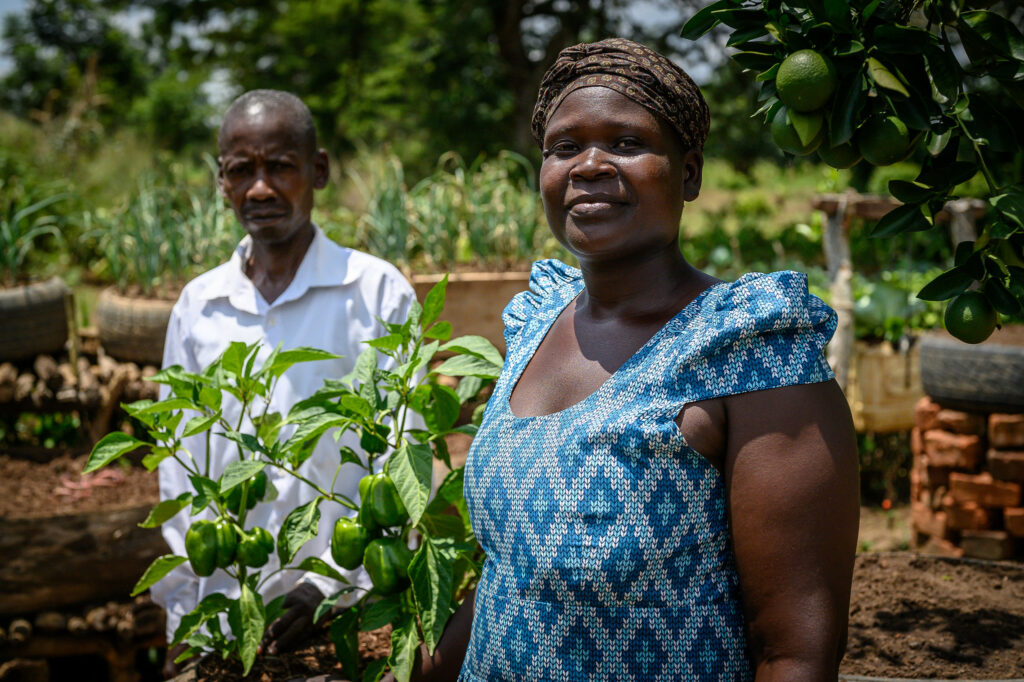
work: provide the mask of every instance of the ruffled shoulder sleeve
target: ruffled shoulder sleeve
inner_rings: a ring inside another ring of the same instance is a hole
[[[819,298],[809,293],[806,276],[798,272],[785,271],[767,274],[756,273],[745,275],[735,282],[716,286],[705,297],[696,318],[687,324],[686,360],[680,378],[685,385],[680,387],[692,401],[758,390],[826,381],[834,376],[822,352],[836,329],[836,313]]]
[[[520,332],[528,320],[542,318],[553,310],[556,315],[571,298],[576,296],[582,288],[582,276],[579,270],[554,259],[536,261],[531,268],[528,290],[519,293],[514,296],[503,311],[504,335],[506,346],[511,346],[511,342]]]

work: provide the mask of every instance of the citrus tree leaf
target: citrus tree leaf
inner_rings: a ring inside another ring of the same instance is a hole
[[[858,72],[847,87],[840,87],[835,103],[830,113],[829,128],[829,146],[835,147],[851,140],[856,128],[855,124],[866,101],[868,89],[863,75]]]
[[[880,219],[871,233],[871,237],[882,237],[914,231],[920,231],[930,229],[932,223],[929,217],[925,215],[923,207],[915,204],[906,204],[891,211]]]
[[[961,13],[958,27],[962,32],[966,25],[992,51],[1003,57],[1020,61],[1024,61],[1024,37],[1016,26],[1005,18],[993,12],[982,10]]]
[[[123,432],[117,431],[108,434],[101,439],[94,447],[83,470],[83,474],[90,473],[99,469],[138,447],[147,445],[142,441]]]
[[[918,299],[932,301],[940,301],[949,299],[965,291],[976,280],[966,266],[958,266],[939,275],[924,287],[917,295]]]
[[[153,561],[133,588],[130,596],[134,597],[147,589],[164,577],[172,570],[178,566],[186,562],[188,558],[174,555],[164,555]]]
[[[417,524],[426,507],[431,483],[433,454],[429,445],[410,443],[406,441],[386,460],[384,467],[385,472],[391,477],[408,512],[413,525]]]
[[[696,40],[705,34],[718,24],[719,20],[714,13],[719,10],[728,8],[733,4],[728,0],[720,0],[710,4],[700,10],[684,24],[680,34],[682,38],[690,40]]]
[[[893,197],[906,204],[919,204],[929,200],[934,195],[934,189],[922,183],[900,180],[893,180],[889,182],[888,188]]]
[[[873,57],[869,57],[867,61],[868,67],[868,72],[871,78],[878,86],[903,95],[905,97],[909,97],[909,93],[904,85],[899,78],[877,59]]]

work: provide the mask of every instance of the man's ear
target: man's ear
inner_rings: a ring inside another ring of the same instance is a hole
[[[701,187],[702,182],[703,156],[701,149],[690,149],[684,154],[683,159],[684,174],[683,183],[683,196],[685,202],[693,201],[698,197]]]
[[[314,189],[323,189],[328,184],[329,178],[329,161],[328,156],[325,150],[321,148],[316,153],[314,159]]]

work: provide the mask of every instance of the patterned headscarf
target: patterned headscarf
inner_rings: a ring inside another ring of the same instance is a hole
[[[679,66],[650,48],[624,38],[613,38],[594,43],[583,43],[563,49],[543,77],[532,117],[532,133],[542,146],[544,131],[551,116],[567,95],[580,88],[594,86],[611,88],[655,113],[670,123],[679,132],[685,149],[703,148],[709,130],[709,113],[707,105],[698,87]]]

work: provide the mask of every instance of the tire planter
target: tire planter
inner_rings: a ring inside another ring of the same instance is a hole
[[[108,355],[118,360],[146,365],[161,365],[166,331],[174,301],[132,297],[123,295],[111,288],[101,291],[94,314],[100,343]]]
[[[944,406],[971,411],[1024,412],[1024,326],[1013,326],[998,330],[988,341],[974,345],[964,343],[942,332],[930,333],[923,336],[920,341],[921,379],[925,393]]]
[[[124,509],[60,515],[36,518],[0,518],[0,613],[5,615],[20,614],[94,601],[126,597],[152,560],[169,552],[159,529],[144,529],[137,526],[145,520],[153,506],[147,503]]]
[[[0,289],[0,319],[3,323],[0,327],[0,361],[13,361],[34,357],[39,354],[56,353],[63,349],[68,338],[68,332],[65,299],[71,292],[60,278],[54,277],[47,281],[9,288]]]

